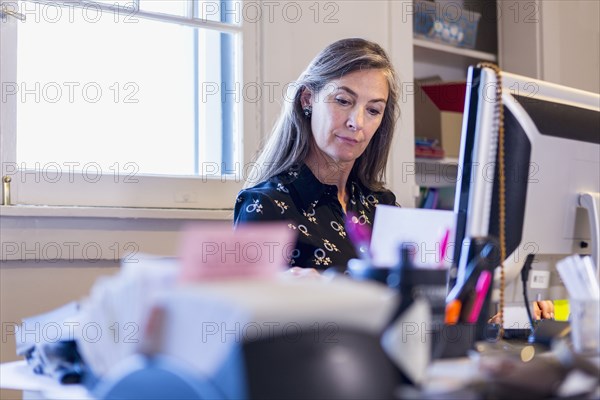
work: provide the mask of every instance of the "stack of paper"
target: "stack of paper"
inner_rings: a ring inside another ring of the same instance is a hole
[[[587,256],[583,258],[577,255],[573,255],[562,260],[557,263],[557,269],[569,293],[570,298],[580,300],[600,300],[600,292],[598,280],[596,278],[596,268],[593,264],[591,257]]]
[[[148,312],[157,297],[163,292],[174,286],[180,269],[178,260],[174,258],[164,258],[140,255],[137,263],[123,263],[119,273],[111,277],[103,277],[95,283],[88,298],[82,303],[80,315],[73,321],[79,350],[86,363],[96,375],[101,376],[120,361],[135,353],[143,339],[144,329]]]

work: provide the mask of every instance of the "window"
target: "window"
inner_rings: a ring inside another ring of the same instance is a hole
[[[252,103],[240,101],[244,77],[256,77],[255,50],[250,47],[256,26],[241,24],[239,2],[187,0],[87,1],[52,2],[39,1],[3,1],[1,62],[2,94],[0,132],[2,143],[2,176],[11,176],[12,203],[21,204],[187,208],[230,208],[245,176],[243,165],[255,148],[257,130]],[[25,16],[24,22],[8,14]]]

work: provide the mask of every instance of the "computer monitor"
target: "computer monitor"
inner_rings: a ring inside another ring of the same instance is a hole
[[[516,303],[523,305],[522,289],[519,273],[529,253],[535,256],[529,279],[530,298],[558,299],[568,297],[554,266],[557,261],[571,254],[591,254],[598,269],[598,216],[600,185],[600,95],[508,73],[501,73],[505,139],[506,258],[504,263],[506,283],[505,304]],[[499,203],[497,149],[498,116],[495,95],[498,84],[496,73],[490,68],[469,67],[454,210],[456,215],[455,264],[460,260],[464,238],[483,236],[499,236]]]

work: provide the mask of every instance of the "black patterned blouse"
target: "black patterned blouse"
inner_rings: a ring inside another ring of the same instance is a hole
[[[283,173],[253,187],[240,191],[236,201],[234,215],[234,224],[259,221],[287,220],[289,228],[298,231],[297,244],[291,255],[290,265],[323,270],[333,266],[345,268],[348,260],[357,256],[354,248],[346,233],[344,226],[345,213],[337,198],[337,186],[321,183],[306,165]],[[350,176],[349,181],[349,199],[347,210],[353,212],[358,218],[358,223],[373,225],[376,204],[396,205],[395,195],[390,191],[372,192]]]

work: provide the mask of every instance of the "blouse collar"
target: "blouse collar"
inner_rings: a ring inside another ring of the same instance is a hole
[[[279,176],[285,184],[289,184],[295,191],[298,195],[303,210],[308,210],[316,205],[324,197],[337,200],[337,186],[325,184],[318,180],[308,166],[304,164],[285,172]],[[349,198],[355,202],[362,192],[360,186],[355,179],[354,173],[351,173],[348,184],[349,192]]]
[[[333,198],[337,198],[337,187],[333,185],[324,184],[318,180],[311,170],[303,163],[299,168],[291,170],[287,173],[293,175],[297,174],[296,179],[290,180],[290,186],[292,186],[298,195],[303,209],[307,210],[314,207],[323,197]]]

